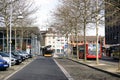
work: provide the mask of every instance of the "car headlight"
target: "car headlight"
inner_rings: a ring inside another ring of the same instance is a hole
[[[11,61],[14,61],[14,59],[11,59]]]

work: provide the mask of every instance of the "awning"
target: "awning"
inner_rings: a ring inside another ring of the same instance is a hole
[[[110,48],[111,45],[106,45],[104,46],[102,47],[104,48]]]

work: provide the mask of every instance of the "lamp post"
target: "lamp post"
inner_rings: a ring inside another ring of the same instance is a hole
[[[20,24],[22,28],[21,29],[21,41],[20,39],[21,44],[20,47],[22,51],[23,41],[23,29],[24,31],[23,26],[23,18],[24,18],[21,11],[20,10],[18,17],[17,17],[20,21],[21,24]]]
[[[38,50],[37,41],[37,35],[35,38],[35,49],[36,47],[35,52],[37,56],[37,48]]]
[[[9,56],[10,60],[9,65],[11,68],[11,45],[12,41],[11,40],[11,34],[12,22],[12,14],[13,10],[12,5],[12,0],[10,0],[11,4],[10,5],[10,39],[9,43],[10,45]]]
[[[15,51],[17,50],[17,36],[16,35],[17,35],[16,31],[17,31],[15,26]],[[18,20],[25,18],[24,17],[23,18],[22,13],[21,11],[17,17]],[[21,22],[21,24],[22,24],[22,23]],[[23,31],[22,30],[22,32],[23,32]]]
[[[5,39],[4,34],[4,30],[3,32],[3,51],[4,51]]]

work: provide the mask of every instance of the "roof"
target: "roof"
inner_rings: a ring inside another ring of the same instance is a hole
[[[96,41],[96,36],[86,36],[86,41]],[[70,36],[70,41],[77,41],[77,38],[74,36]],[[78,41],[84,41],[84,36],[78,36]],[[102,36],[101,38],[103,38]],[[99,38],[100,38],[100,37],[99,36]]]
[[[23,29],[25,31],[29,31],[35,33],[39,33],[40,31],[38,27],[16,27],[12,27],[12,31],[13,30],[16,28],[17,32],[18,31]],[[8,28],[4,27],[0,27],[0,31],[6,30]]]
[[[40,31],[38,27],[16,27],[12,27],[12,31],[14,31],[15,29],[16,28],[17,33],[18,32],[20,31],[20,33],[23,28],[23,33],[24,31],[27,35],[27,33],[30,34],[34,34],[38,36],[39,38],[41,36]],[[5,27],[0,27],[0,31],[4,31],[8,28]],[[25,35],[24,34],[24,36],[25,36]]]

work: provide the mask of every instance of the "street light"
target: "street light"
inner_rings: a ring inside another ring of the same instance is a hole
[[[17,40],[16,37],[17,39],[16,32],[16,26],[15,28],[15,52],[17,49]],[[18,19],[23,19],[22,12],[20,12],[17,18]]]
[[[10,45],[9,56],[10,60],[9,65],[11,68],[11,42],[12,44],[11,38],[11,34],[12,22],[12,14],[13,10],[12,5],[12,0],[10,0],[11,4],[10,5],[10,42],[9,40]]]
[[[37,36],[35,36],[35,49],[36,47],[35,52],[37,56],[37,48],[38,50],[37,43]]]

